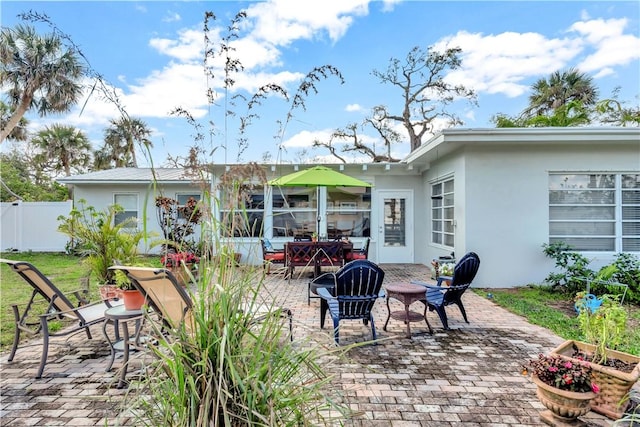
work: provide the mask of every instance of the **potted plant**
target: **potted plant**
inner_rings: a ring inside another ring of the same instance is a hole
[[[85,201],[80,199],[77,208],[72,209],[68,217],[59,217],[60,224],[57,230],[69,236],[68,251],[84,257],[84,264],[89,268],[90,276],[94,277],[100,287],[106,288],[103,299],[107,299],[113,294],[116,284],[114,271],[108,268],[115,263],[130,264],[136,262],[138,255],[138,245],[145,235],[142,231],[138,230],[135,218],[130,218],[117,222],[116,217],[123,212],[123,208],[117,205],[113,205],[102,211],[96,211],[94,207],[84,205]]]
[[[627,312],[618,301],[617,297],[610,295],[604,295],[600,297],[601,303],[597,309],[591,310],[586,305],[585,293],[578,293],[577,298],[578,319],[581,331],[587,342],[571,340],[566,341],[551,352],[573,362],[586,361],[590,363],[593,371],[594,379],[601,388],[601,392],[591,402],[591,409],[612,419],[619,419],[625,411],[624,397],[640,377],[640,357],[617,350],[621,344],[625,342],[626,332]]]
[[[140,310],[145,301],[144,295],[137,289],[135,287],[122,271],[112,271],[114,274],[119,297],[122,297],[124,306],[126,310]]]
[[[161,261],[162,265],[167,269],[171,271],[181,285],[184,286],[191,281],[196,264],[201,260],[193,252],[185,251],[183,252],[170,252],[163,256],[162,255]]]
[[[599,386],[594,382],[590,365],[583,361],[575,362],[566,360],[558,355],[549,355],[539,354],[538,358],[530,360],[528,364],[523,367],[523,373],[528,374],[530,370],[532,380],[537,386],[536,396],[547,409],[540,414],[541,419],[552,426],[573,421],[590,411],[589,402],[594,399],[599,391]]]

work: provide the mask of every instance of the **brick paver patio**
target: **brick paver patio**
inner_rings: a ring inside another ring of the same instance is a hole
[[[375,320],[380,344],[357,347],[349,351],[347,360],[327,366],[327,370],[335,375],[334,385],[340,388],[353,409],[362,411],[362,416],[347,425],[361,426],[541,426],[538,414],[542,407],[535,395],[535,386],[520,374],[522,364],[528,359],[553,348],[563,340],[545,329],[528,324],[522,317],[511,314],[470,291],[463,297],[470,324],[465,324],[456,306],[448,308],[450,331],[444,331],[437,315],[429,312],[429,320],[435,332],[431,336],[424,321],[411,324],[412,339],[406,339],[404,323],[391,319],[386,333],[382,328],[388,314],[383,299],[376,303]],[[127,391],[116,389],[117,371],[105,372],[110,351],[99,327],[92,328],[94,339],[89,341],[83,334],[74,335],[72,344],[52,346],[43,379],[33,379],[38,365],[41,341],[33,341],[33,347],[19,349],[13,362],[8,364],[6,353],[0,358],[1,426],[76,426],[117,425],[118,405]],[[266,287],[280,303],[294,312],[294,337],[323,333],[322,338],[330,343],[330,318],[323,332],[319,328],[318,299],[307,304],[307,279],[285,281],[280,274],[270,274]],[[386,273],[385,284],[417,278],[424,279],[429,275],[427,267],[416,265],[381,265]],[[341,343],[361,342],[371,338],[370,329],[359,321],[342,321],[340,331]],[[583,419],[590,426],[610,426],[612,422],[590,411]],[[392,300],[392,309],[401,309],[400,303]],[[134,356],[133,365],[140,362],[139,356]],[[117,358],[114,367],[121,366]]]

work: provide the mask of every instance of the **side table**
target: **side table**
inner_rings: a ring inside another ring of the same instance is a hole
[[[424,320],[428,326],[430,334],[434,334],[425,313],[420,313],[410,310],[410,305],[415,302],[426,299],[426,288],[419,285],[408,283],[394,283],[385,287],[386,295],[386,302],[388,311],[388,315],[383,330],[386,331],[389,320],[392,316],[396,320],[404,321],[407,327],[406,337],[411,339],[410,323]],[[393,298],[404,304],[404,310],[391,311],[389,304],[389,298]]]
[[[116,352],[120,351],[123,352],[123,363],[117,388],[123,388],[126,382],[125,380],[128,366],[131,340],[130,341],[129,330],[127,323],[132,320],[136,320],[136,336],[137,336],[141,325],[141,321],[143,310],[126,310],[123,304],[106,310],[104,314],[105,320],[103,324],[103,333],[110,346],[111,352],[111,360],[106,370],[108,373],[111,369],[115,359]],[[112,341],[107,332],[107,325],[112,322],[114,326],[115,341]],[[120,337],[119,326],[121,326],[122,332],[122,338]]]

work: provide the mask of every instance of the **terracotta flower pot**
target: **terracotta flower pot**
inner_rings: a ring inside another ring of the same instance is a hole
[[[124,305],[126,310],[140,310],[145,301],[143,294],[138,290],[123,290],[122,292]]]
[[[556,425],[574,421],[579,417],[590,411],[590,401],[596,397],[596,393],[592,392],[577,392],[562,390],[547,384],[540,380],[537,376],[533,375],[532,380],[537,386],[537,390],[536,394],[540,402],[548,409],[540,414],[541,420],[550,425]]]
[[[640,377],[640,357],[625,353],[612,350],[607,350],[607,357],[621,360],[628,363],[635,364],[635,368],[631,372],[627,373],[623,372],[612,367],[591,363],[593,381],[600,387],[600,391],[597,395],[591,402],[591,409],[611,419],[618,419],[623,416],[628,402],[621,405],[625,396]],[[596,347],[590,344],[572,340],[567,340],[550,352],[575,362],[579,359],[572,357],[574,352],[574,345],[581,351],[592,355]]]

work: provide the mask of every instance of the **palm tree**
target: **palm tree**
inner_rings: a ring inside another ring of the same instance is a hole
[[[110,127],[106,129],[103,147],[96,152],[96,161],[95,166],[99,169],[104,169],[110,166],[119,167],[137,167],[136,149],[135,142],[141,144],[145,149],[153,146],[152,142],[148,138],[151,132],[145,123],[141,119],[126,117],[122,117],[118,120],[112,119]]]
[[[591,77],[572,68],[566,71],[557,71],[551,74],[548,79],[543,78],[537,81],[532,87],[532,93],[529,98],[529,106],[524,112],[525,117],[530,117],[542,115],[549,113],[566,104],[570,101],[580,101],[585,108],[594,105],[597,99],[598,93],[597,89],[594,85]]]
[[[33,27],[18,24],[14,29],[3,28],[0,34],[0,86],[7,88],[10,109],[15,109],[10,117],[0,130],[0,144],[10,134],[28,110],[34,108],[42,118],[52,112],[66,112],[79,100],[82,87],[78,82],[85,75],[85,69],[80,63],[77,53],[73,50],[65,50],[60,38],[54,34],[43,36],[38,35]]]
[[[10,132],[7,136],[6,139],[17,141],[26,141],[28,138],[27,132],[28,120],[23,117],[19,119],[18,123]],[[0,128],[4,128],[7,124],[12,114],[14,113],[15,109],[13,109],[3,101],[0,101]]]
[[[529,118],[525,123],[525,127],[573,127],[577,126],[588,125],[591,121],[588,110],[584,107],[580,101],[572,100],[557,108],[550,115],[540,115]]]
[[[90,162],[91,145],[87,136],[81,131],[71,126],[55,124],[41,131],[30,141],[36,146],[43,150],[38,156],[41,164],[45,165],[52,170],[58,172],[63,171],[65,176],[70,176],[72,167],[80,171],[88,166]]]

